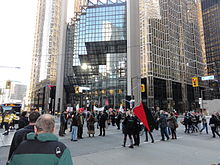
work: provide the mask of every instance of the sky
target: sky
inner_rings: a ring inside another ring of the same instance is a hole
[[[0,86],[4,84],[2,83],[7,80],[19,81],[24,84],[28,85],[30,80],[30,76],[32,55],[34,40],[35,21],[37,6],[37,0],[0,0],[0,18],[1,24],[0,29]],[[68,18],[73,16],[73,0],[68,0],[69,1],[68,14]],[[9,68],[2,68],[1,66],[16,67],[21,67],[21,69]]]
[[[0,18],[1,22],[0,31],[0,66],[21,67],[21,69],[9,68],[4,68],[0,67],[0,84],[2,84],[2,81],[8,80],[19,81],[25,84],[28,84],[30,76],[31,65],[32,51],[34,38],[35,18],[37,6],[37,0],[0,0]]]

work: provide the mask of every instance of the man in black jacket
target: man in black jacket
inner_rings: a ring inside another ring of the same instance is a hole
[[[34,132],[34,126],[36,121],[40,115],[39,112],[31,112],[29,116],[29,125],[15,132],[11,145],[9,153],[9,155],[8,159],[9,161],[13,153],[17,148],[21,142],[25,139],[27,134],[31,132]]]

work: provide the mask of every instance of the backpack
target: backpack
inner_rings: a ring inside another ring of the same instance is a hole
[[[129,120],[128,118],[127,125],[127,129],[130,130],[134,129],[134,121],[131,117]]]

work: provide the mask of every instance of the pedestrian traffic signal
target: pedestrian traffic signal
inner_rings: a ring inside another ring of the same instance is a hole
[[[192,86],[194,87],[198,87],[199,86],[198,81],[198,77],[193,77],[192,80]]]
[[[79,87],[75,87],[75,93],[78,94],[79,92]]]

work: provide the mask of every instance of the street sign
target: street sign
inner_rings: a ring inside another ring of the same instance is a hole
[[[201,77],[202,82],[203,81],[210,80],[214,80],[214,75],[210,75],[212,76],[207,76]]]

